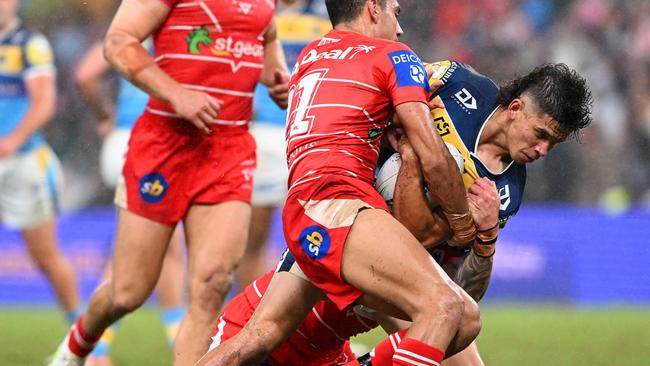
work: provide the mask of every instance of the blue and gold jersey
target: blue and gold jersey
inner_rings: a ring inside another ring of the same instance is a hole
[[[525,165],[512,162],[502,172],[492,172],[482,163],[477,154],[479,140],[484,127],[498,107],[497,102],[498,86],[491,80],[485,76],[478,73],[470,66],[453,61],[441,61],[426,66],[433,71],[431,80],[441,80],[442,86],[433,94],[444,103],[445,109],[434,109],[432,113],[436,129],[444,140],[454,145],[465,158],[465,171],[462,177],[467,188],[479,177],[486,177],[495,182],[501,199],[499,218],[501,226],[505,225],[506,221],[519,210],[523,195],[526,178],[526,170]]]
[[[329,20],[320,16],[304,13],[291,13],[287,12],[278,14],[275,19],[277,27],[277,31],[278,37],[281,41],[289,69],[291,70],[303,48],[310,43],[326,34],[332,28]],[[286,112],[278,107],[268,95],[268,88],[258,82],[254,95],[254,120],[282,126],[285,126]]]
[[[6,136],[12,133],[22,121],[29,107],[30,103],[26,82],[30,77],[37,76],[45,73],[52,74],[56,71],[53,64],[53,53],[47,40],[43,35],[27,30],[23,25],[18,25],[0,40],[0,137]],[[41,145],[44,140],[40,131],[32,135],[21,148],[21,152],[29,151]]]

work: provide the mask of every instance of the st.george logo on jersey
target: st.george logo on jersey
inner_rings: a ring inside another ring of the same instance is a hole
[[[145,201],[149,203],[158,203],[163,199],[167,192],[168,184],[164,177],[160,174],[156,173],[151,173],[141,178],[140,183],[140,192],[141,198]]]
[[[418,86],[424,88],[429,92],[430,90],[425,69],[420,59],[413,52],[406,50],[401,50],[399,51],[393,52],[388,55],[394,68],[397,80],[398,87],[411,86]]]
[[[320,226],[313,225],[306,228],[301,232],[299,240],[303,251],[312,259],[321,259],[327,255],[330,245],[330,238],[326,229]]]

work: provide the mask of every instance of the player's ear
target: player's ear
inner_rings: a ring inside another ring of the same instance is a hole
[[[519,98],[516,98],[512,100],[508,106],[508,111],[511,118],[514,118],[517,114],[522,112],[524,107],[524,103],[523,99]]]
[[[381,10],[381,4],[379,4],[379,0],[368,0],[367,3],[367,9],[371,19],[374,24],[378,23]]]

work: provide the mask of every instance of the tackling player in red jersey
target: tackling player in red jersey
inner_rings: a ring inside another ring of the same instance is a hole
[[[328,13],[335,29],[323,38],[307,47],[300,56],[290,84],[290,105],[287,130],[289,175],[289,193],[283,213],[285,237],[298,266],[315,287],[306,290],[296,305],[296,317],[306,316],[322,292],[342,310],[355,301],[377,310],[415,320],[408,336],[400,346],[403,352],[434,366],[444,358],[444,349],[453,352],[465,348],[477,334],[477,327],[460,327],[461,323],[478,321],[477,314],[464,313],[465,300],[461,291],[429,257],[417,240],[389,214],[385,202],[372,186],[380,138],[393,111],[406,132],[421,163],[432,195],[441,205],[454,233],[454,242],[462,245],[472,241],[476,231],[468,207],[465,190],[454,162],[437,134],[433,132],[427,101],[429,89],[425,70],[418,57],[406,46],[394,41],[402,32],[396,19],[400,9],[395,0],[327,1]],[[253,362],[263,355],[253,355],[251,359],[242,360],[239,354],[231,354],[232,359],[221,359],[217,364]],[[405,362],[396,358],[394,362],[401,365]]]
[[[106,327],[127,313],[136,309],[148,298],[159,276],[163,257],[174,227],[178,221],[183,220],[187,239],[189,268],[189,305],[178,334],[174,354],[174,365],[191,365],[205,352],[216,315],[229,288],[233,272],[244,252],[250,216],[251,178],[256,165],[254,141],[248,131],[253,90],[259,79],[270,87],[271,94],[280,106],[286,106],[288,71],[277,40],[273,17],[275,2],[271,0],[246,2],[219,0],[125,0],[121,4],[105,38],[105,56],[121,75],[151,95],[146,110],[133,128],[121,181],[116,193],[116,203],[120,207],[115,247],[113,276],[95,291],[86,312],[71,330],[52,361],[52,365],[81,365]],[[150,56],[140,43],[151,34],[154,40],[154,58]]]
[[[304,366],[330,366],[354,364],[356,357],[349,347],[349,338],[368,331],[381,324],[387,332],[392,333],[398,331],[402,325],[399,321],[382,315],[361,306],[353,304],[340,311],[334,303],[327,301],[318,301],[294,333],[267,357],[263,365]],[[285,252],[276,272],[272,271],[262,276],[245,288],[245,290],[230,301],[222,312],[213,335],[210,351],[237,334],[252,316],[267,290],[273,275],[291,270],[295,262],[291,253]],[[478,209],[487,214],[475,216],[476,223],[496,223],[499,201],[494,185],[490,185],[489,180],[483,178],[472,190],[480,193],[476,197],[481,197]],[[404,189],[397,187],[395,199],[399,200],[408,199],[401,196],[409,195],[410,201],[417,199],[424,201],[424,196],[404,184]],[[443,242],[448,230],[436,230],[440,227],[447,227],[442,224],[427,233],[427,239]],[[420,168],[411,166],[400,171],[401,175],[414,174],[405,180],[411,181],[408,185],[420,185],[421,179],[412,179],[419,173],[413,173]],[[455,256],[457,249],[447,248],[450,255],[444,256],[444,260],[438,259],[441,266],[446,267],[453,261],[464,260]],[[402,223],[407,224],[418,213],[411,211],[405,215],[403,210],[396,218]],[[197,364],[201,366],[217,365],[209,353]],[[466,269],[463,273],[465,277],[482,275]],[[370,359],[374,364],[380,360],[374,357]],[[409,160],[417,164],[417,159]],[[412,149],[408,154],[413,157]],[[447,272],[453,278],[455,274]]]

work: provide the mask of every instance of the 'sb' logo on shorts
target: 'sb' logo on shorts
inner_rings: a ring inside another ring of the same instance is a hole
[[[140,194],[143,200],[149,203],[158,203],[163,199],[167,192],[168,184],[163,176],[157,173],[151,173],[141,178],[140,183]]]
[[[330,247],[330,238],[326,229],[319,226],[309,226],[302,231],[299,239],[303,250],[311,259],[320,259],[326,256]]]

